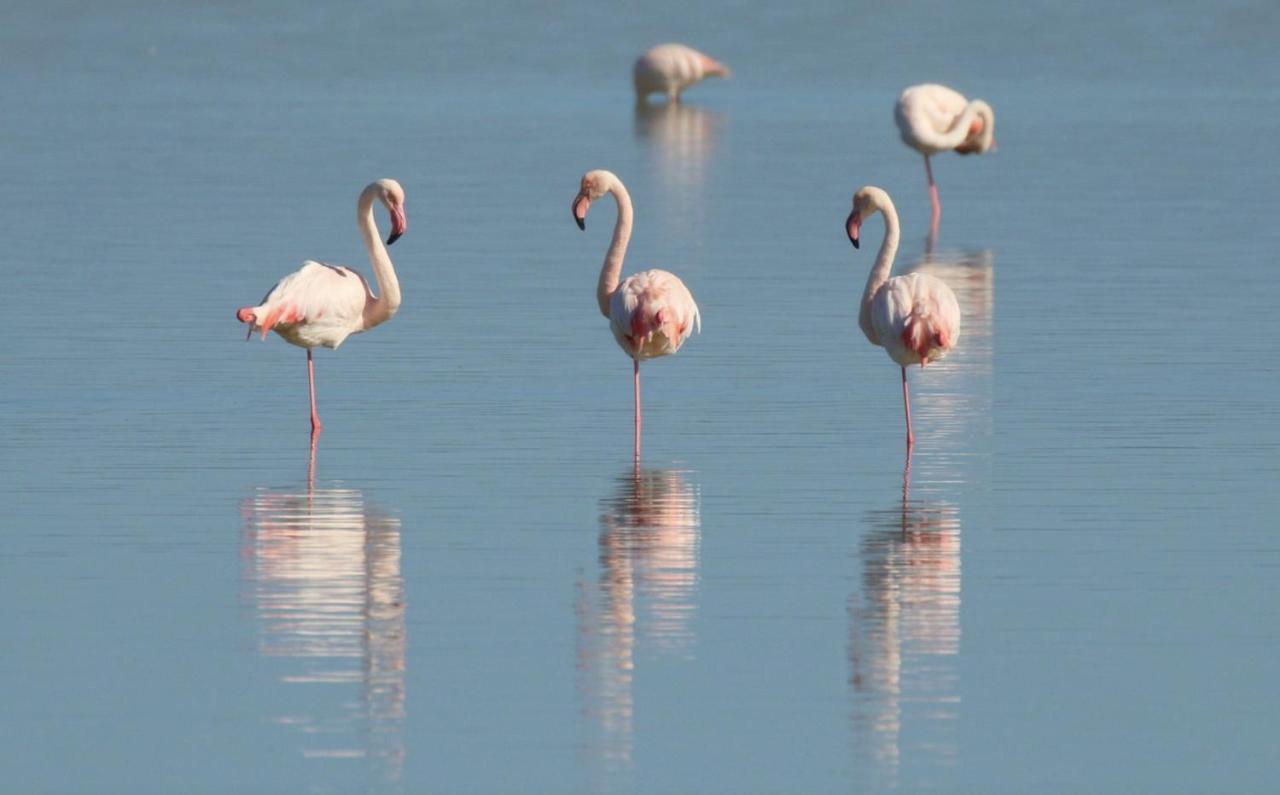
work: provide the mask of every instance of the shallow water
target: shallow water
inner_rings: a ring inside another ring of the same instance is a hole
[[[0,594],[6,605],[0,672],[5,790],[29,792],[394,792],[1261,791],[1277,775],[1273,661],[1280,646],[1274,485],[1280,472],[1273,272],[1280,187],[1270,143],[1280,131],[1279,13],[1271,6],[903,4],[856,12],[840,4],[746,11],[731,5],[432,8],[397,4],[244,6],[62,3],[8,9],[0,33],[6,63],[0,263],[13,331],[0,359]],[[409,233],[392,248],[406,302],[392,323],[316,356],[323,431],[313,458],[308,445],[304,354],[277,339],[247,344],[232,314],[307,257],[368,269],[351,216],[359,188],[379,175],[399,178],[408,194]],[[583,234],[567,213],[582,172],[603,166],[626,180],[638,212],[627,268],[669,267],[693,289],[706,325],[675,358],[645,365],[645,449],[639,470],[631,465],[631,375],[592,299],[613,208],[601,202]],[[897,269],[923,268],[953,285],[965,316],[961,343],[950,357],[910,376],[918,446],[906,472],[898,369],[856,329],[857,302],[881,232],[873,219],[855,253],[841,228],[855,188],[871,182],[893,194],[905,228]],[[998,153],[936,159],[944,212],[937,244],[926,254],[927,197],[921,160],[898,142],[890,109],[902,86],[939,79],[996,107]],[[637,51],[671,37],[694,43],[734,67],[734,79],[695,87],[682,108],[633,109],[626,70]]]

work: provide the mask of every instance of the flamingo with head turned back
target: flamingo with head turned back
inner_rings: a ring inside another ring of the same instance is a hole
[[[379,292],[376,297],[358,272],[344,266],[334,266],[309,260],[297,271],[283,278],[270,290],[259,305],[237,309],[237,320],[250,325],[249,335],[260,330],[263,340],[272,329],[286,341],[307,350],[307,357],[313,441],[322,426],[316,407],[312,349],[319,346],[337,348],[349,335],[368,330],[390,319],[401,305],[401,291],[391,260],[378,232],[373,210],[374,200],[384,204],[390,215],[392,229],[385,245],[392,245],[407,229],[404,206],[405,194],[399,183],[390,179],[380,179],[367,186],[360,194],[357,205],[357,221],[369,255]]]
[[[941,280],[923,273],[913,273],[889,278],[900,237],[899,222],[893,202],[885,191],[871,185],[860,189],[853,198],[853,209],[846,221],[846,230],[853,247],[859,248],[860,228],[866,219],[877,212],[883,213],[885,221],[885,236],[866,284],[859,312],[859,326],[872,344],[883,346],[888,354],[901,368],[908,452],[914,444],[905,366],[918,363],[923,367],[944,357],[956,344],[960,335],[961,319],[957,300],[952,290]]]
[[[633,224],[633,208],[629,194],[619,178],[607,170],[592,170],[582,177],[580,189],[571,206],[573,217],[579,228],[585,230],[585,220],[591,204],[607,194],[613,195],[619,209],[611,242],[599,276],[597,298],[600,311],[610,322],[610,328],[618,344],[633,361],[635,459],[639,460],[641,432],[641,411],[639,369],[640,361],[676,353],[696,329],[700,332],[700,313],[690,291],[678,277],[669,272],[657,269],[642,271],[621,280],[621,271]]]
[[[671,43],[654,47],[638,58],[633,68],[633,79],[638,102],[643,102],[649,94],[656,93],[664,94],[670,102],[678,102],[683,91],[708,77],[730,78],[731,73],[728,67],[703,53],[684,45]]]
[[[932,208],[931,237],[936,238],[941,206],[929,159],[931,155],[950,150],[963,154],[980,154],[996,149],[994,134],[994,110],[983,100],[968,100],[956,91],[938,84],[921,84],[904,89],[895,107],[895,119],[904,143],[920,152],[924,157]]]

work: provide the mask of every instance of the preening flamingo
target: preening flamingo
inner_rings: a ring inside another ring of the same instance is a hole
[[[731,73],[728,67],[706,55],[685,45],[671,43],[656,46],[638,58],[633,69],[634,84],[638,101],[643,101],[651,93],[665,94],[670,102],[679,102],[681,92],[708,77],[730,77]]]
[[[312,349],[318,346],[337,348],[349,335],[371,329],[391,318],[401,305],[400,287],[388,252],[380,238],[373,211],[373,201],[380,201],[390,214],[391,232],[385,245],[393,244],[408,229],[404,208],[405,194],[399,183],[391,179],[380,179],[367,186],[360,194],[357,205],[357,223],[365,243],[380,293],[376,297],[363,278],[356,271],[344,266],[334,266],[309,260],[297,271],[281,279],[257,306],[246,306],[237,310],[237,319],[250,325],[249,335],[260,330],[263,340],[272,329],[287,342],[307,349],[307,360],[313,437],[322,427],[316,406]]]
[[[963,154],[981,154],[996,148],[994,133],[994,111],[983,99],[970,101],[956,91],[938,84],[921,84],[904,89],[895,107],[895,119],[904,143],[920,152],[924,158],[932,208],[931,237],[936,237],[941,206],[929,159],[931,155],[950,150]]]
[[[599,276],[597,298],[600,311],[610,322],[611,331],[622,350],[633,359],[635,457],[640,455],[641,417],[639,366],[641,360],[674,354],[700,325],[699,310],[689,290],[678,277],[667,271],[655,269],[638,272],[620,282],[620,275],[633,224],[633,208],[629,194],[619,178],[608,170],[593,170],[583,175],[580,189],[571,206],[573,216],[579,228],[585,230],[585,219],[592,202],[610,193],[614,195],[618,210],[613,236]]]
[[[859,325],[870,342],[883,347],[901,369],[908,451],[914,444],[905,366],[918,363],[923,367],[944,357],[956,344],[960,335],[961,319],[957,300],[952,290],[941,280],[923,273],[913,273],[889,278],[900,239],[899,220],[893,202],[883,189],[867,185],[854,194],[852,211],[846,222],[846,230],[853,247],[859,248],[860,226],[875,212],[882,212],[885,220],[885,236],[866,284],[859,312]]]

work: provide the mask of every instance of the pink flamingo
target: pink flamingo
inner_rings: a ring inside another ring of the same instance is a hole
[[[405,194],[399,183],[390,179],[382,179],[368,185],[360,194],[357,205],[357,222],[366,246],[380,293],[376,297],[363,278],[353,269],[307,260],[299,270],[283,278],[268,293],[259,305],[242,307],[236,313],[237,320],[250,325],[249,335],[260,330],[263,340],[272,329],[287,342],[307,349],[307,358],[313,438],[322,428],[316,405],[312,349],[318,346],[337,348],[349,335],[368,330],[390,319],[402,303],[400,287],[389,255],[380,238],[373,212],[373,201],[379,200],[390,213],[391,231],[385,245],[392,245],[407,229],[404,207]]]
[[[877,187],[865,186],[854,195],[852,211],[846,222],[847,234],[854,247],[858,249],[860,227],[867,218],[879,211],[885,217],[885,236],[866,283],[859,314],[859,325],[871,343],[884,347],[889,356],[900,365],[907,430],[907,446],[909,452],[914,444],[905,366],[918,363],[922,366],[943,358],[959,340],[961,320],[957,299],[945,282],[923,273],[913,273],[889,278],[900,237],[899,221],[893,202],[885,191]]]
[[[671,43],[654,47],[638,58],[633,69],[634,84],[638,102],[643,102],[650,93],[663,93],[672,102],[679,102],[681,92],[708,77],[730,78],[731,72],[727,66],[698,51],[684,45]]]
[[[981,100],[970,101],[956,91],[938,84],[921,84],[904,89],[895,107],[895,119],[904,143],[920,152],[924,158],[932,208],[931,236],[935,238],[941,213],[941,206],[929,159],[931,155],[950,150],[963,154],[980,154],[996,149],[994,134],[994,112],[988,104]]]
[[[680,279],[670,272],[656,269],[639,272],[620,282],[620,275],[633,224],[633,208],[629,194],[619,178],[608,170],[593,170],[583,176],[580,189],[572,204],[572,213],[579,228],[585,230],[585,219],[592,202],[612,192],[617,203],[618,214],[611,242],[599,276],[597,298],[600,311],[610,322],[610,328],[618,344],[633,361],[635,458],[640,458],[641,412],[639,361],[676,353],[696,328],[700,332],[700,313],[691,293]]]

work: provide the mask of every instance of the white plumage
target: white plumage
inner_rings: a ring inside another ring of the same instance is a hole
[[[990,148],[994,138],[994,113],[988,104],[980,99],[971,101],[951,88],[937,84],[922,84],[905,89],[895,107],[895,119],[904,143],[927,156],[952,149],[965,154],[972,152],[985,152]],[[979,125],[978,131],[973,129],[976,120]]]
[[[728,67],[703,53],[684,45],[670,43],[656,46],[638,58],[633,68],[633,78],[637,98],[642,100],[651,93],[661,93],[676,102],[683,91],[707,77],[730,77]]]
[[[871,321],[878,340],[892,359],[901,366],[940,360],[959,341],[961,318],[958,303],[952,290],[941,279],[922,273],[911,273],[891,278],[876,291],[871,306]]]
[[[665,270],[653,269],[636,273],[624,280],[610,298],[609,309],[610,328],[617,342],[631,358],[643,360],[676,353],[695,330],[700,331],[700,313],[690,291],[678,277]],[[637,334],[638,329],[652,329],[651,337]]]
[[[254,318],[249,333],[259,331],[264,339],[272,329],[289,343],[305,348],[324,347],[336,348],[350,335],[364,330],[363,315],[366,303],[374,297],[359,273],[343,266],[334,266],[309,260],[297,271],[287,276],[271,289],[259,306],[251,308]]]

